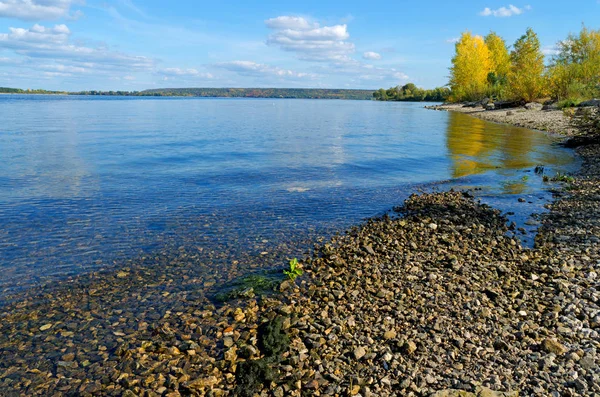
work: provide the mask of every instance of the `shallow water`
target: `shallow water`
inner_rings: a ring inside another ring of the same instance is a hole
[[[519,221],[540,210],[550,197],[541,176],[533,173],[534,166],[543,164],[547,175],[566,170],[575,163],[572,152],[551,144],[553,139],[544,133],[486,122],[460,114],[424,110],[421,104],[366,101],[83,97],[1,95],[0,104],[0,297],[29,287],[115,265],[169,248],[202,252],[215,269],[242,261],[252,262],[252,267],[276,267],[287,258],[301,255],[319,235],[328,235],[388,210],[420,188],[477,187],[483,200],[515,212]],[[529,203],[517,204],[517,197],[524,197]]]

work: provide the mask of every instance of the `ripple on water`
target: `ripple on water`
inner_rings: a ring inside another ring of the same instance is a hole
[[[543,163],[548,174],[574,166],[571,152],[551,144],[552,139],[543,133],[490,123],[459,114],[423,110],[420,104],[314,100],[220,100],[192,98],[122,99],[114,98],[1,96],[0,144],[3,160],[0,165],[0,295],[5,295],[79,274],[134,262],[151,267],[151,255],[173,255],[171,261],[181,261],[180,252],[187,252],[188,265],[204,277],[216,272],[224,280],[246,270],[282,266],[288,258],[303,255],[320,236],[328,236],[368,217],[383,214],[419,188],[467,187],[480,189],[481,198],[516,214],[514,219],[523,224],[532,212],[540,212],[550,196],[540,176],[528,171]],[[516,204],[519,197],[526,197],[524,205]],[[211,266],[193,265],[205,261]]]

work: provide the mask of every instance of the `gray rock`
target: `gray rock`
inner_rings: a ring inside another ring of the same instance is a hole
[[[525,104],[525,108],[529,110],[541,110],[543,109],[543,105],[539,103],[534,102],[530,102],[530,103]]]
[[[591,369],[595,367],[595,361],[593,356],[589,354],[587,354],[579,361],[579,365],[583,368],[587,370]]]
[[[600,107],[600,99],[592,99],[590,100],[584,101],[579,104],[578,103],[578,107],[591,107],[593,106]]]

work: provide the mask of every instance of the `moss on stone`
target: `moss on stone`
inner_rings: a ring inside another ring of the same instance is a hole
[[[262,353],[267,357],[277,357],[288,349],[290,341],[289,338],[283,329],[283,325],[284,317],[278,316],[271,320],[260,325],[258,329],[258,346]]]
[[[260,359],[256,360],[238,362],[235,377],[236,375],[236,384],[235,395],[243,397],[251,397],[256,393],[260,392],[262,388],[269,385],[269,383],[275,379],[274,372],[266,359]]]
[[[256,295],[263,295],[275,292],[282,281],[283,277],[281,273],[268,272],[270,273],[248,275],[236,279],[224,285],[220,291],[214,295],[215,300],[222,302],[226,302],[235,299],[253,298]]]

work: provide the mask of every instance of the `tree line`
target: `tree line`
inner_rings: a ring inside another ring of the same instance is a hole
[[[26,90],[15,88],[0,87],[0,93],[23,94],[54,94],[75,95],[98,96],[122,96],[165,97],[211,97],[234,98],[276,98],[319,99],[335,99],[366,100],[372,98],[373,90],[339,89],[299,89],[277,88],[175,88],[153,89],[141,91],[104,91],[94,90],[71,92],[62,91],[32,90]]]
[[[487,97],[501,100],[532,101],[547,98],[568,104],[572,104],[598,96],[600,92],[600,30],[591,30],[584,26],[578,34],[571,34],[564,40],[557,43],[557,53],[546,62],[537,34],[530,28],[514,43],[510,51],[504,39],[492,31],[484,37],[465,32],[461,36],[455,46],[455,54],[452,60],[449,85],[451,89],[450,101],[476,101]]]
[[[67,94],[67,92],[61,91],[51,91],[40,89],[24,89],[4,87],[0,87],[0,94]]]
[[[386,89],[382,88],[372,94],[375,100],[410,101],[447,101],[451,102],[478,101],[488,97],[494,100],[521,101],[529,102],[542,99],[549,99],[559,102],[559,106],[571,106],[588,99],[600,97],[600,30],[594,30],[583,26],[579,34],[569,34],[567,38],[557,43],[556,54],[547,59],[544,54],[537,34],[530,28],[509,47],[504,39],[492,31],[486,36],[475,35],[468,31],[464,32],[456,43],[447,86],[429,90],[420,88],[411,83]]]
[[[417,87],[414,83],[409,83],[402,86],[392,87],[386,90],[382,88],[372,94],[375,100],[386,101],[433,101],[442,102],[447,100],[450,94],[450,89],[446,87],[440,87],[433,89],[424,89]]]
[[[318,99],[351,99],[360,100],[371,99],[373,90],[341,89],[326,89],[282,88],[165,88],[163,89],[152,89],[139,92],[137,95],[142,96],[184,96],[207,97],[242,98],[275,98]]]

